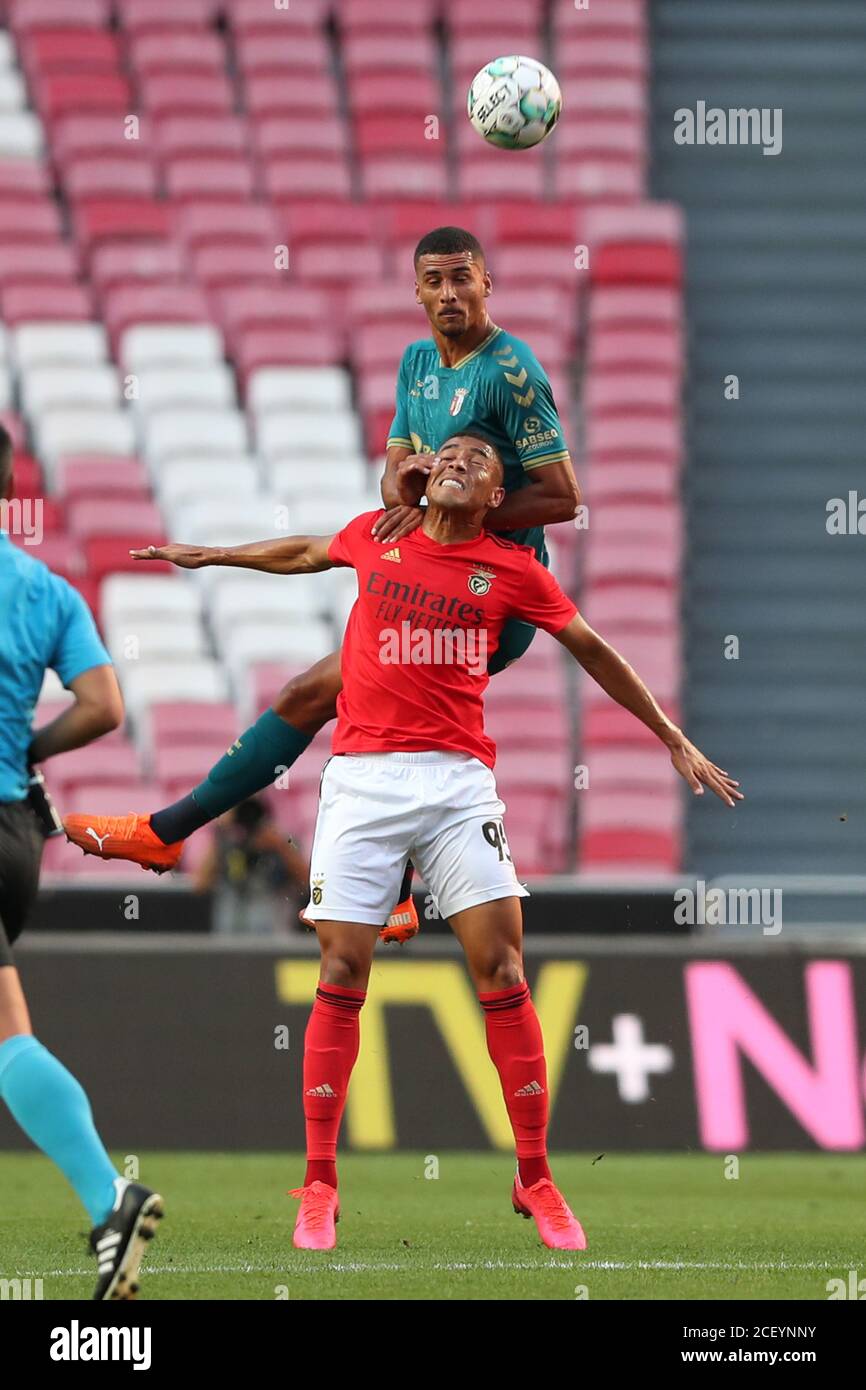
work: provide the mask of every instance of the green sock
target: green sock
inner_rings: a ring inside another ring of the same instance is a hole
[[[254,724],[243,733],[211,769],[206,779],[194,788],[191,795],[153,815],[150,821],[153,830],[167,845],[183,839],[205,824],[273,783],[280,774],[291,766],[312,741],[312,736],[302,733],[282,719],[271,709],[267,709]]]

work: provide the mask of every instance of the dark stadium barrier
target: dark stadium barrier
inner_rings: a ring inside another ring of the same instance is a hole
[[[795,943],[755,946],[683,943],[571,941],[547,936],[527,943],[527,972],[545,1033],[552,1105],[551,1144],[555,1149],[628,1150],[861,1149],[865,1143],[863,1049],[866,1036],[866,955],[838,950],[819,955]],[[303,1034],[319,967],[313,941],[239,945],[196,938],[31,934],[18,957],[38,1034],[86,1084],[107,1143],[125,1153],[148,1148],[275,1150],[303,1147],[300,1093]],[[407,948],[380,951],[362,1021],[362,1050],[347,1108],[343,1141],[355,1150],[511,1148],[511,1139],[495,1073],[487,1057],[483,1021],[460,958],[451,942],[420,939]],[[5,1111],[0,1116],[0,1148],[25,1146]]]

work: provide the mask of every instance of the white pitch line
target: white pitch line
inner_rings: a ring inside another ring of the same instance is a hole
[[[582,1270],[615,1271],[645,1270],[649,1271],[796,1272],[838,1269],[846,1262],[753,1262],[631,1261],[585,1260],[576,1252],[573,1262],[565,1263],[545,1260],[505,1261],[497,1260],[436,1262],[429,1266],[422,1262],[356,1261],[321,1261],[308,1259],[301,1269],[268,1265],[191,1265],[144,1266],[142,1275],[187,1274],[271,1274],[283,1278],[325,1270],[336,1273],[398,1272],[469,1272],[505,1270],[568,1271]],[[16,1276],[25,1278],[40,1277],[66,1278],[92,1275],[94,1271],[90,1267],[44,1271],[24,1271]]]

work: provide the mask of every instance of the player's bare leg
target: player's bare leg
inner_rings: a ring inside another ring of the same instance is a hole
[[[499,1075],[516,1143],[518,1167],[511,1199],[516,1213],[535,1219],[542,1242],[551,1249],[586,1249],[586,1235],[553,1181],[547,1159],[548,1100],[546,1063],[540,1026],[523,972],[522,943],[522,915],[519,898],[505,897],[453,914],[449,922],[463,949],[485,1017],[488,1050]]]
[[[307,1166],[303,1186],[290,1192],[301,1201],[293,1238],[295,1247],[305,1249],[332,1249],[336,1243],[335,1223],[339,1218],[336,1160],[336,1145],[349,1082],[358,1053],[360,1039],[359,1014],[364,1001],[379,927],[361,924],[322,921],[317,924],[322,959],[319,985],[305,1035],[303,1081],[307,1150]]]
[[[88,1098],[76,1078],[33,1036],[29,1013],[17,969],[11,965],[0,965],[0,1096],[28,1138],[60,1168],[87,1209],[94,1226],[89,1240],[99,1268],[95,1300],[128,1300],[136,1297],[141,1257],[163,1214],[162,1196],[138,1183],[128,1182],[117,1174],[94,1126]]]

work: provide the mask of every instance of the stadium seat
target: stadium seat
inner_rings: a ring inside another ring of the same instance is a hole
[[[120,403],[120,386],[116,370],[111,364],[99,364],[52,366],[37,366],[22,373],[20,385],[22,407],[26,416],[35,417],[50,409],[63,406],[119,407]]]
[[[73,247],[59,240],[53,244],[32,243],[29,238],[20,242],[0,243],[0,284],[3,288],[21,283],[37,282],[68,284],[74,282],[78,274],[78,260]]]
[[[269,158],[263,169],[263,185],[266,196],[272,201],[307,198],[345,200],[352,195],[352,179],[349,164],[343,153],[314,152],[309,158],[290,156]]]
[[[244,75],[267,75],[284,77],[286,71],[294,69],[318,76],[330,74],[330,56],[325,35],[320,31],[300,32],[293,29],[287,32],[257,33],[242,33],[235,36],[234,51],[239,70]]]
[[[260,0],[223,0],[229,24],[238,35],[251,35],[259,33],[269,36],[275,33],[285,33],[287,28],[293,31],[320,30],[330,11],[330,0],[304,0],[304,4],[279,8],[260,4]]]
[[[227,63],[227,55],[220,36],[214,31],[203,28],[196,30],[172,30],[167,28],[130,35],[127,46],[129,66],[139,79],[158,73],[174,73],[185,76],[224,74]]]
[[[179,745],[189,747],[198,742],[210,746],[218,743],[227,748],[234,740],[238,730],[238,717],[233,706],[229,704],[200,703],[191,701],[177,702],[166,701],[151,704],[145,729],[147,746],[155,750],[165,750]]]
[[[277,161],[282,157],[291,158],[298,155],[318,153],[345,159],[348,153],[348,139],[345,125],[335,111],[328,115],[307,119],[299,118],[289,122],[280,118],[265,118],[255,123],[254,130],[255,149],[266,168],[272,161]],[[356,142],[359,133],[356,125]],[[363,150],[363,146],[358,143],[358,148]]]
[[[89,291],[84,285],[72,284],[15,284],[0,290],[0,311],[5,322],[11,327],[26,323],[86,320],[91,317],[92,305]]]
[[[182,205],[175,212],[178,234],[186,246],[193,249],[212,244],[224,246],[252,244],[256,246],[267,244],[272,246],[280,241],[277,219],[273,209],[265,205],[250,203],[246,205],[235,203],[214,202],[206,206]]]
[[[93,112],[113,112],[121,119],[135,107],[130,81],[121,72],[80,73],[75,71],[40,75],[34,85],[35,104],[43,120],[50,124],[66,114]]]
[[[116,352],[120,342],[133,327],[139,328],[147,324],[163,326],[170,324],[198,325],[207,321],[209,317],[207,301],[202,291],[196,287],[170,281],[166,283],[122,284],[109,289],[104,296],[103,317]]]
[[[296,116],[307,119],[316,112],[330,117],[336,104],[336,87],[329,73],[313,72],[305,74],[303,83],[297,84],[286,81],[283,74],[255,71],[247,74],[244,83],[244,95],[247,112],[252,119],[275,118],[292,119]]]
[[[81,455],[64,455],[59,464],[56,479],[58,490],[69,502],[90,498],[109,499],[127,499],[132,502],[147,501],[150,495],[148,480],[143,465],[135,458],[104,457]]]
[[[140,198],[129,199],[112,198],[103,200],[88,200],[75,205],[73,223],[76,239],[88,254],[100,242],[122,238],[139,240],[148,238],[163,239],[170,235],[171,213],[167,203]]]
[[[40,74],[64,72],[112,73],[120,67],[121,51],[117,37],[108,31],[89,28],[77,29],[66,26],[60,28],[35,30],[26,36],[20,46],[20,57],[23,69],[31,82]]]
[[[143,110],[156,119],[173,116],[214,114],[230,115],[234,107],[233,92],[227,75],[225,71],[217,73],[153,73],[139,75],[138,86]]]
[[[139,150],[130,142],[126,148],[120,147],[114,155],[80,155],[65,161],[61,174],[66,195],[73,203],[86,199],[101,199],[117,196],[124,198],[155,198],[158,193],[158,174],[148,154]]]
[[[283,413],[273,412],[256,417],[256,447],[265,459],[279,457],[342,454],[357,455],[360,449],[360,442],[357,417],[350,411],[329,411],[300,413],[294,409]]]
[[[186,280],[188,275],[186,260],[182,247],[173,241],[147,240],[140,241],[130,240],[117,242],[106,242],[94,248],[90,258],[90,276],[94,285],[102,292],[121,286],[153,284],[157,286]]]
[[[59,460],[65,455],[75,455],[83,453],[97,453],[127,457],[135,451],[135,432],[132,420],[128,413],[118,408],[105,407],[75,408],[60,407],[44,411],[34,423],[34,434],[38,451],[45,468],[46,475],[52,484],[58,474]]]
[[[312,479],[305,457],[273,458],[267,469],[267,484],[271,492],[278,497],[295,502],[305,497],[311,500],[343,498],[350,508],[356,498],[359,511],[363,510],[366,496],[367,475],[366,466],[362,459],[341,454],[338,458],[324,460],[317,457],[315,475]]]
[[[39,365],[66,364],[80,365],[87,362],[104,362],[107,357],[107,340],[102,323],[63,323],[23,323],[12,332],[12,354],[20,372]]]
[[[137,753],[134,746],[128,742],[106,744],[102,738],[93,744],[67,752],[51,759],[48,773],[52,787],[56,785],[62,796],[74,784],[88,783],[92,785],[126,787],[139,781],[140,771]]]
[[[144,416],[169,408],[212,409],[233,409],[236,405],[235,377],[226,363],[209,363],[208,364],[182,367],[149,367],[138,374],[137,394],[130,402],[131,406]]]
[[[201,659],[197,661],[182,662],[178,661],[128,663],[123,674],[123,693],[133,722],[139,722],[153,702],[187,700],[224,704],[230,695],[225,668],[215,660]],[[134,805],[139,810],[138,803],[130,801],[124,811]]]
[[[514,193],[514,172],[507,152],[495,150],[487,151],[482,150],[478,156],[464,156],[459,169],[459,185],[464,196],[475,195],[482,198],[506,197]],[[533,200],[542,198],[545,191],[545,172],[541,150],[522,152],[520,187],[524,196]]]
[[[254,373],[250,379],[247,394],[247,405],[256,416],[293,407],[311,412],[331,409],[342,412],[351,408],[351,382],[347,372],[340,368],[264,368]]]
[[[439,0],[415,0],[408,6],[401,0],[343,0],[339,12],[339,22],[342,31],[348,34],[356,32],[374,34],[383,30],[391,34],[401,31],[411,33],[428,33],[439,11]]]
[[[143,417],[143,453],[151,467],[157,467],[166,459],[177,455],[230,456],[245,453],[248,443],[246,422],[240,411],[229,408],[217,409],[182,409],[164,410],[155,415]]]
[[[249,133],[242,117],[231,115],[198,115],[165,117],[156,123],[155,132],[159,157],[163,162],[178,158],[206,158],[245,157],[248,151]]]
[[[246,383],[251,373],[262,367],[289,365],[316,365],[327,366],[341,362],[343,355],[340,336],[328,325],[311,330],[306,327],[291,331],[283,329],[253,329],[239,332],[231,350],[241,383],[242,392],[246,391]]]
[[[216,19],[222,7],[221,0],[115,0],[119,21],[123,28],[133,34],[147,33],[154,31],[169,31],[174,28],[198,31]]]
[[[257,461],[249,458],[189,458],[170,456],[157,471],[157,494],[170,530],[174,530],[173,519],[178,510],[191,502],[208,499],[219,495],[251,497],[259,492],[261,478]]]
[[[121,621],[135,621],[141,618],[161,619],[165,623],[198,618],[201,612],[201,600],[197,587],[185,579],[177,569],[171,568],[162,573],[154,573],[149,562],[139,564],[134,572],[111,575],[101,588],[101,618],[105,627],[114,626]]]
[[[83,541],[92,537],[137,534],[145,536],[160,534],[163,529],[162,517],[158,507],[151,501],[134,502],[126,498],[122,499],[110,498],[96,500],[89,498],[70,503],[67,514],[70,534]]]
[[[219,157],[176,156],[166,160],[165,179],[168,195],[175,203],[194,202],[200,206],[211,199],[224,202],[232,199],[245,204],[254,196],[256,183],[254,169],[247,156],[230,154]]]
[[[163,368],[172,364],[180,366],[210,364],[222,361],[223,354],[222,339],[217,329],[209,323],[193,324],[160,323],[156,324],[144,323],[129,328],[122,336],[118,355],[123,366],[134,373],[153,367]]]
[[[55,29],[69,26],[70,14],[68,0],[13,0],[8,9],[8,18],[10,27],[16,36],[42,29]],[[74,14],[74,28],[108,29],[110,21],[111,0],[76,0]]]
[[[174,661],[208,657],[204,630],[198,621],[175,619],[169,624],[154,619],[138,617],[133,624],[123,621],[106,629],[107,645],[119,672],[119,680],[123,681],[122,670],[125,664],[142,661]]]
[[[288,271],[275,269],[275,246],[273,241],[257,243],[249,242],[233,244],[205,244],[191,252],[193,275],[205,289],[211,292],[243,287],[278,288],[289,281]],[[315,318],[326,311],[326,306],[320,300]],[[297,301],[293,307],[297,316]],[[219,300],[215,298],[214,303],[219,306]]]

